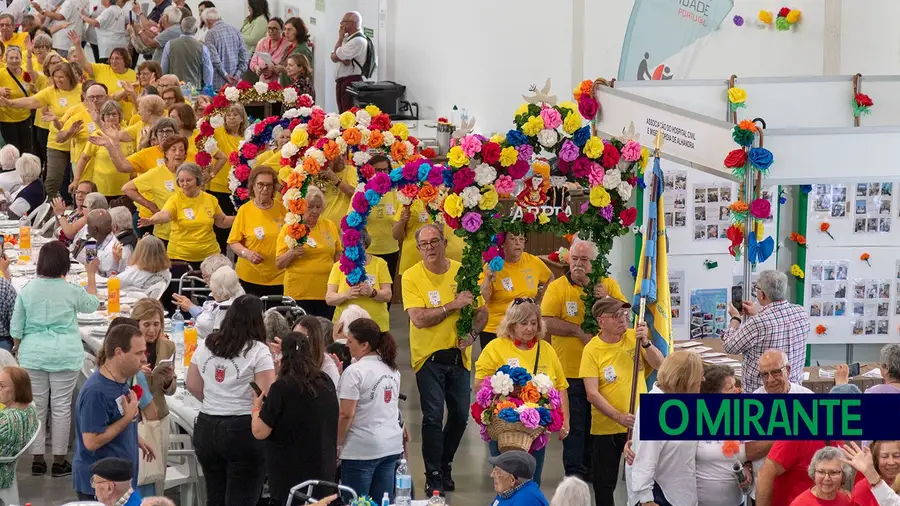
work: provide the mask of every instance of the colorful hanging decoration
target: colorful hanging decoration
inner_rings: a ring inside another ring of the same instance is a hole
[[[792,242],[796,242],[799,246],[804,247],[806,246],[806,237],[796,232],[792,232],[789,238]]]
[[[826,335],[827,333],[827,327],[824,325],[820,324],[816,326],[815,332],[816,330],[817,335]]]
[[[867,252],[861,253],[860,260],[865,261],[871,268],[870,258],[870,254]]]
[[[828,222],[822,222],[819,227],[820,232],[827,234],[833,241],[834,239],[833,235],[829,232],[830,227],[830,223]]]
[[[871,114],[870,109],[874,104],[872,100],[868,95],[861,93],[856,93],[852,103],[854,117],[858,118],[863,115],[867,115]]]
[[[794,263],[791,267],[790,272],[793,276],[799,280],[800,280],[804,279],[805,275],[804,271],[801,269],[799,265],[795,264]]]
[[[728,90],[728,98],[731,111],[735,111],[738,109],[745,107],[745,102],[747,98],[747,94],[745,90],[741,88],[735,87]]]
[[[750,19],[749,23],[745,23],[745,17],[736,14],[733,18],[733,22],[737,27],[741,27],[745,25],[754,25],[760,28],[768,28],[774,24],[775,29],[779,31],[788,31],[801,20],[801,11],[797,9],[793,9],[786,7],[782,7],[777,13],[773,14],[773,12],[766,10],[760,10],[757,14],[755,19]]]

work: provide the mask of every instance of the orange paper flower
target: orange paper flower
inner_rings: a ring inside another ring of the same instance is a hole
[[[328,141],[323,148],[323,152],[328,160],[333,160],[340,156],[340,149],[338,145],[333,141]]]
[[[730,210],[736,213],[741,213],[745,212],[749,210],[749,206],[745,201],[739,200],[728,206]]]
[[[827,329],[826,325],[818,324],[815,330],[818,335],[823,335],[827,333]]]
[[[797,243],[802,246],[806,246],[806,240],[804,236],[796,232],[792,232],[790,236],[790,240]]]
[[[427,204],[432,202],[436,199],[438,195],[438,191],[429,183],[425,183],[418,191],[418,198],[422,201]]]
[[[870,257],[869,253],[865,252],[860,256],[860,259],[864,261],[871,267],[871,265],[869,261]]]
[[[304,174],[297,172],[292,171],[289,176],[287,182],[288,187],[293,188],[301,188],[306,178]]]
[[[372,130],[370,134],[368,146],[372,148],[378,148],[382,146],[384,142],[384,137],[382,132],[378,130]]]
[[[739,453],[740,449],[740,443],[737,441],[725,441],[722,446],[722,452],[725,457],[730,458]]]
[[[307,229],[306,225],[299,223],[295,223],[288,226],[287,233],[289,235],[296,240],[299,240],[307,234]]]
[[[498,413],[506,408],[516,409],[517,406],[512,402],[508,401],[503,401],[498,403],[497,403],[493,411],[494,415],[500,414]]]
[[[289,202],[289,211],[295,214],[302,215],[308,210],[308,204],[306,199],[300,198]]]
[[[756,125],[753,121],[749,120],[743,120],[739,122],[739,128],[753,132],[757,132],[757,127]]]
[[[522,387],[519,393],[519,397],[523,402],[530,403],[537,403],[540,399],[540,394],[536,387],[533,384],[529,383]]]
[[[402,162],[407,155],[407,151],[406,144],[402,142],[395,142],[391,147],[391,154],[393,159],[398,162]]]
[[[346,141],[348,145],[355,145],[359,144],[362,139],[362,135],[357,128],[349,128],[342,133],[342,138]]]
[[[822,222],[819,228],[821,232],[828,234],[828,236],[834,240],[834,239],[833,235],[829,232],[830,227],[830,223],[826,222]]]
[[[318,161],[311,157],[308,157],[304,159],[302,167],[308,174],[315,175],[319,173],[321,169]]]

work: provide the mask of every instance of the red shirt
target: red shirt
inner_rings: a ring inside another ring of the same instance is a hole
[[[853,488],[851,496],[851,506],[878,506],[878,503],[872,491],[872,487],[867,480],[861,480],[856,482],[855,486]]]
[[[772,447],[768,454],[768,458],[779,464],[785,470],[784,474],[777,476],[774,480],[772,499],[772,506],[790,506],[796,497],[810,490],[814,484],[808,473],[809,465],[816,451],[826,446],[825,441],[777,441]],[[839,447],[844,443],[841,441],[828,441],[833,446]],[[818,499],[810,493],[810,500],[817,501]],[[815,502],[805,502],[799,504],[819,504]]]
[[[816,497],[810,490],[806,490],[790,503],[790,506],[850,506],[850,498],[843,491],[839,491],[834,500],[826,500]]]

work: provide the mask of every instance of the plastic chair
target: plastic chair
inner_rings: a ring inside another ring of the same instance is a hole
[[[45,202],[40,205],[30,213],[28,215],[28,222],[31,227],[34,228],[41,226],[46,218],[51,209],[51,204],[45,200]]]
[[[161,281],[148,288],[145,292],[148,298],[152,298],[158,300],[160,299],[169,285],[169,282]]]
[[[4,489],[0,489],[0,501],[5,506],[20,504],[17,480],[16,476],[14,478],[11,487]],[[32,444],[36,438],[41,426],[40,420],[38,422],[37,428],[27,443],[15,456],[9,457],[0,457],[0,463],[8,463],[15,464],[21,456]]]
[[[169,448],[167,454],[167,465],[164,489],[167,490],[178,487],[184,487],[188,489],[181,493],[182,506],[194,506],[194,499],[197,506],[202,506],[206,504],[206,497],[205,484],[202,477],[202,470],[192,444],[192,427],[176,413],[170,411],[169,418],[170,427]]]

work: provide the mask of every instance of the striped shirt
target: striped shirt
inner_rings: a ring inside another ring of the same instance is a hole
[[[806,347],[810,326],[809,319],[803,307],[784,301],[778,301],[763,307],[757,315],[748,317],[741,326],[735,329],[729,327],[723,336],[725,353],[740,354],[744,357],[742,388],[743,392],[753,392],[763,385],[759,375],[759,359],[764,352],[771,349],[779,349],[787,354],[790,366],[790,382],[798,384],[803,383],[803,371],[806,360]]]
[[[237,29],[219,19],[207,33],[205,42],[209,50],[214,71],[213,82],[213,89],[217,91],[225,84],[227,77],[234,77],[240,79],[241,75],[248,69],[249,56],[241,34]]]

